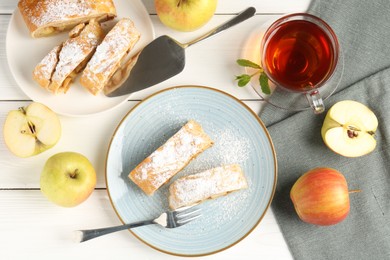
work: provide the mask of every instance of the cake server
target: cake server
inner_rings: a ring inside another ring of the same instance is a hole
[[[123,66],[123,69],[113,76],[114,80],[116,76],[120,79],[116,84],[121,86],[109,93],[105,93],[106,96],[113,97],[125,95],[145,89],[168,79],[181,72],[185,66],[185,49],[190,46],[198,42],[216,34],[242,22],[255,15],[256,11],[255,7],[249,7],[230,20],[199,37],[185,44],[181,43],[166,35],[161,36],[154,40],[146,46]]]

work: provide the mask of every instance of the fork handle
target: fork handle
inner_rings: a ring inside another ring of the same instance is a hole
[[[76,237],[78,242],[82,242],[114,232],[123,230],[128,229],[135,228],[141,226],[153,224],[155,224],[156,223],[152,220],[147,220],[149,221],[143,221],[127,224],[110,227],[104,228],[95,229],[87,230],[82,230],[76,231]]]

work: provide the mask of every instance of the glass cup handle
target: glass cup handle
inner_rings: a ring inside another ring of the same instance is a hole
[[[325,106],[323,101],[318,90],[314,90],[306,94],[306,96],[310,104],[313,109],[315,114],[319,114],[325,111]]]

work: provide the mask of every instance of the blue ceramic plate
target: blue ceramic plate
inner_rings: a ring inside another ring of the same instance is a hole
[[[237,163],[241,165],[247,178],[249,188],[212,200],[201,203],[202,217],[184,226],[174,229],[165,229],[157,225],[144,226],[131,230],[134,235],[149,246],[166,253],[185,256],[197,256],[215,253],[234,245],[245,237],[259,224],[270,204],[274,193],[277,178],[276,157],[271,139],[263,123],[245,104],[228,94],[210,88],[194,86],[183,86],[165,90],[151,96],[140,103],[126,115],[116,130],[107,154],[106,173],[107,189],[113,206],[122,223],[128,223],[153,218],[168,209],[168,187],[170,182],[162,187],[152,196],[145,195],[128,177],[129,172],[183,126],[188,120],[193,119],[200,123],[206,133],[216,142],[213,146],[201,154],[172,179],[226,164]]]

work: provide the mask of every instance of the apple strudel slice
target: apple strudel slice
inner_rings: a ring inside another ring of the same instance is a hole
[[[30,33],[33,38],[48,36],[70,29],[81,23],[86,23],[93,19],[100,22],[106,21],[116,17],[116,9],[113,0],[101,0],[97,1],[91,0],[80,0],[76,1],[72,0],[19,0],[18,7]]]
[[[135,27],[134,23],[129,18],[122,18],[107,34],[100,45],[97,47],[96,51],[87,65],[81,76],[80,81],[81,85],[94,95],[96,95],[108,86],[108,83],[117,70],[121,67],[122,63],[126,58],[128,53],[129,53],[140,38],[140,32]]]
[[[151,195],[159,188],[168,181],[188,164],[194,158],[205,150],[213,145],[213,142],[207,134],[203,130],[202,126],[193,120],[190,120],[175,134],[170,138],[160,147],[149,156],[142,161],[135,169],[130,172],[129,178],[144,191],[147,195]]]
[[[72,81],[85,66],[95,50],[97,46],[102,40],[104,36],[104,32],[100,25],[97,21],[93,20],[86,24],[79,24],[69,32],[69,38],[64,42],[58,46],[54,47],[42,60],[35,68],[33,72],[33,79],[42,87],[55,94],[62,92],[66,93],[69,88]]]
[[[42,88],[47,89],[51,81],[51,77],[55,69],[58,62],[59,55],[62,45],[58,45],[53,48],[40,62],[35,68],[33,72],[33,78]]]
[[[171,184],[169,188],[169,205],[171,209],[175,209],[200,203],[208,199],[212,199],[226,195],[231,192],[247,188],[248,186],[243,172],[241,168],[238,164],[233,164],[231,165],[227,165],[211,169],[195,174],[186,176],[178,179]]]

